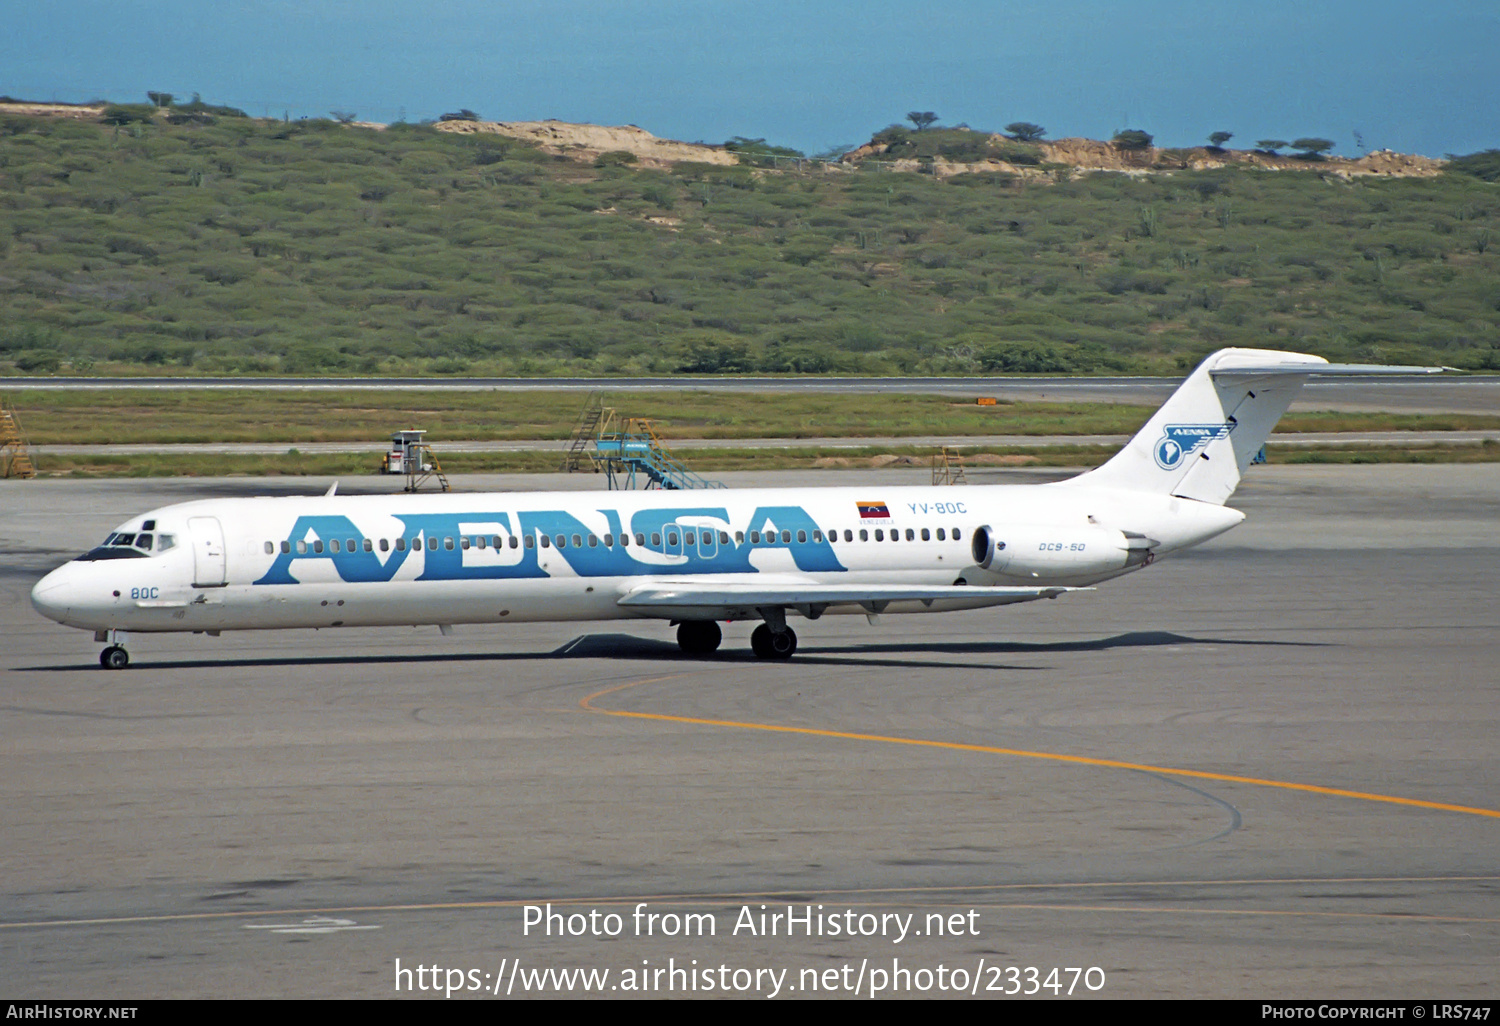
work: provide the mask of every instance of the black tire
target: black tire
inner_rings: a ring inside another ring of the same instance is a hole
[[[722,631],[715,621],[683,621],[678,627],[677,640],[680,648],[687,655],[706,655],[716,650],[722,642]]]
[[[127,650],[120,646],[109,646],[100,653],[100,663],[103,668],[117,670],[126,668],[129,663],[129,656]]]
[[[771,658],[769,643],[770,629],[768,625],[762,623],[753,630],[750,640],[752,651],[757,658],[764,659]]]
[[[797,648],[796,634],[789,628],[779,631],[773,631],[769,625],[763,623],[752,632],[751,641],[752,650],[758,658],[769,660],[789,660]]]

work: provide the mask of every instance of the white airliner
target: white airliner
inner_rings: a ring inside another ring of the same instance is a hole
[[[1225,348],[1202,363],[1120,453],[1099,468],[1063,482],[1026,486],[837,488],[337,496],[217,499],[161,507],[122,524],[95,548],[44,577],[31,592],[35,609],[61,624],[94,631],[105,668],[126,667],[125,633],[437,624],[571,621],[643,618],[671,620],[684,653],[708,653],[721,643],[720,621],[762,621],[751,634],[751,649],[762,659],[789,659],[798,643],[786,616],[942,612],[1053,598],[1144,567],[1163,555],[1201,543],[1237,525],[1245,515],[1223,505],[1300,387],[1311,375],[1429,373],[1441,368],[1333,365],[1314,355]]]

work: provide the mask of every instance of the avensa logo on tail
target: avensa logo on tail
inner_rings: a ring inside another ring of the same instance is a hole
[[[1167,425],[1161,438],[1156,444],[1154,452],[1156,464],[1165,470],[1175,470],[1186,457],[1213,441],[1228,437],[1235,425],[1227,423],[1196,425]]]

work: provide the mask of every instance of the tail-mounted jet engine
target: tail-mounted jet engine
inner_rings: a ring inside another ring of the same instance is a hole
[[[1153,549],[1160,543],[1141,534],[1096,527],[1051,528],[1032,526],[999,529],[986,525],[971,534],[973,558],[980,567],[994,574],[1030,578],[1069,578],[1099,573],[1109,573],[1148,564],[1154,557]]]

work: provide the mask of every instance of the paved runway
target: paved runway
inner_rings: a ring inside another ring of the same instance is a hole
[[[1500,927],[1500,467],[1486,466],[1257,467],[1234,501],[1251,519],[1219,540],[1086,594],[994,612],[796,622],[803,643],[791,664],[761,664],[748,656],[748,625],[731,625],[717,659],[682,660],[664,624],[384,630],[134,638],[130,671],[101,672],[90,636],[39,619],[26,601],[33,580],[138,510],[199,495],[322,490],[327,481],[0,481],[0,766],[0,991],[9,997],[382,996],[454,985],[521,996],[539,970],[607,969],[604,992],[810,995],[886,989],[926,995],[1072,987],[1078,996],[1494,998]],[[922,471],[726,475],[738,483],[920,482]],[[525,906],[548,904],[583,936],[528,934]],[[459,479],[459,487],[532,487],[551,478]],[[1040,473],[978,471],[974,480],[1039,481]]]
[[[963,450],[978,447],[1016,447],[1039,448],[1088,445],[1124,446],[1130,435],[1002,435],[948,436],[760,438],[723,439],[671,438],[665,443],[675,450],[714,449],[810,449],[825,450],[860,449],[886,446],[895,448],[955,446]],[[292,448],[303,454],[355,453],[379,454],[390,450],[390,444],[382,441],[350,442],[281,442],[273,443],[193,443],[59,444],[33,447],[38,457],[69,455],[199,454],[280,455]],[[1271,445],[1296,447],[1481,445],[1488,441],[1500,441],[1500,429],[1461,431],[1370,431],[1293,433],[1272,435]],[[557,452],[560,458],[567,445],[560,439],[503,440],[443,440],[434,444],[439,453]]]
[[[787,394],[791,393],[948,394],[992,396],[1009,401],[1115,402],[1159,406],[1181,382],[1178,378],[1122,377],[1038,377],[980,376],[909,378],[676,376],[619,378],[119,378],[6,377],[6,390],[57,389],[239,389],[306,390],[329,389],[421,389],[427,391],[606,391],[612,393],[650,391],[722,391]],[[1415,413],[1493,413],[1500,405],[1500,374],[1450,374],[1439,376],[1360,377],[1313,380],[1305,385],[1292,410],[1361,410]]]

